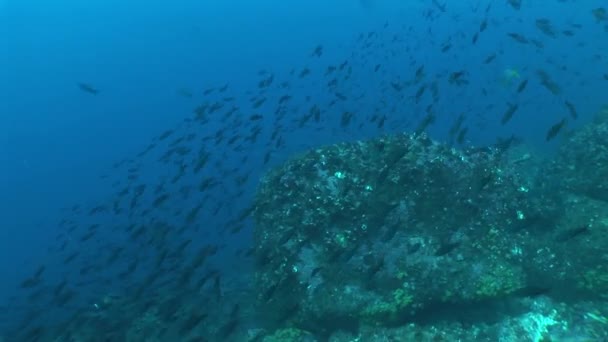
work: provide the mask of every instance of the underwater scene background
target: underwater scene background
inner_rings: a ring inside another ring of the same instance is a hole
[[[0,275],[0,341],[608,341],[608,4],[599,0],[436,0],[234,1],[0,0],[0,166]]]

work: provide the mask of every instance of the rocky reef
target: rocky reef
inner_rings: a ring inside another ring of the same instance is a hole
[[[486,327],[477,329],[478,336],[457,337],[472,340],[484,335],[489,341],[511,335],[523,341],[572,334],[567,317],[600,317],[589,321],[589,330],[579,331],[577,336],[596,338],[598,325],[606,329],[605,312],[597,311],[608,298],[608,187],[604,190],[608,165],[607,120],[601,117],[568,137],[552,161],[537,157],[523,146],[456,149],[434,141],[423,134],[404,134],[319,148],[292,159],[268,174],[260,184],[254,209],[256,270],[255,277],[258,309],[271,332],[296,329],[321,339],[335,339],[342,334],[357,336],[371,331],[387,333],[399,328],[403,337],[429,333],[414,326],[471,324]]]

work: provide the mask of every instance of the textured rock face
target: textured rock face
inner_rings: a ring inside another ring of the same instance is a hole
[[[608,201],[608,183],[606,179],[608,172],[608,107],[601,111],[593,122],[576,131],[564,141],[555,160],[552,164],[551,172],[566,189],[577,194],[603,201]]]
[[[256,283],[260,308],[280,325],[287,323],[318,332],[354,329],[361,326],[392,326],[418,319],[431,309],[454,310],[477,303],[547,293],[557,288],[556,295],[573,290],[570,276],[575,265],[566,262],[568,247],[579,242],[577,236],[568,236],[571,227],[564,222],[564,214],[574,209],[566,206],[564,192],[545,179],[546,166],[527,154],[493,149],[457,150],[435,142],[424,136],[404,134],[375,140],[330,146],[312,151],[288,162],[268,175],[259,187],[254,216],[256,223],[255,237],[257,262]]]

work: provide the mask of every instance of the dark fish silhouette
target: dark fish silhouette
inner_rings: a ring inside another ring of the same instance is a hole
[[[509,102],[507,111],[503,114],[503,116],[501,120],[501,125],[504,125],[510,121],[514,114],[517,110],[518,109],[518,105],[516,104],[510,104]]]
[[[312,56],[321,57],[321,56],[323,52],[323,47],[322,45],[318,45],[314,50],[311,55]]]
[[[555,38],[557,34],[551,23],[549,19],[543,18],[536,20],[536,27],[544,34],[550,37]]]
[[[577,119],[578,117],[578,113],[574,105],[568,101],[565,101],[565,104],[569,111],[570,115],[573,119]]]
[[[546,72],[543,70],[538,70],[537,73],[541,81],[541,84],[554,95],[559,95],[561,92],[561,88],[556,82],[552,80],[551,76]]]
[[[99,90],[91,85],[86,83],[78,83],[78,85],[79,89],[83,91],[91,94],[96,95],[99,93]]]
[[[493,61],[496,57],[496,54],[493,54],[489,55],[489,56],[485,58],[484,63],[484,64],[488,64]]]
[[[517,93],[521,93],[526,87],[528,82],[527,78],[526,80],[523,80],[519,85],[517,89]]]
[[[480,25],[479,32],[482,32],[486,30],[487,29],[488,19],[486,18],[485,17],[483,21],[482,21]]]
[[[522,0],[508,0],[507,2],[516,10],[520,10],[521,8],[521,6]]]
[[[528,44],[529,42],[529,41],[526,37],[521,34],[517,33],[508,33],[508,35],[516,41],[522,44]]]
[[[434,5],[439,11],[444,12],[446,11],[446,7],[447,3],[443,4],[441,4],[436,0],[434,0],[432,1]]]
[[[560,121],[552,126],[550,128],[547,133],[546,137],[546,141],[549,141],[556,137],[557,135],[562,129],[565,125],[567,121],[565,118]]]

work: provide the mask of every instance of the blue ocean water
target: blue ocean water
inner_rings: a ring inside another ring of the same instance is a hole
[[[38,314],[32,319],[43,331],[29,340],[51,340],[53,324],[99,305],[105,296],[122,296],[138,288],[155,267],[144,263],[160,257],[131,235],[140,226],[159,230],[147,239],[160,253],[165,247],[175,265],[196,255],[202,246],[213,245],[219,250],[207,270],[197,270],[196,278],[212,269],[220,269],[226,292],[248,284],[243,275],[251,272],[252,262],[242,256],[252,245],[254,222],[246,218],[240,231],[230,234],[243,212],[250,208],[261,176],[294,156],[323,145],[376,138],[384,134],[414,132],[426,116],[437,117],[425,130],[431,138],[455,147],[488,146],[514,135],[541,155],[553,155],[568,131],[584,126],[607,104],[608,74],[608,22],[603,1],[522,1],[521,8],[514,8],[515,0],[439,1],[350,0],[277,2],[273,1],[70,1],[0,0],[0,166],[0,216],[4,222],[0,231],[0,333],[8,341],[31,311],[43,311],[59,321]],[[119,193],[133,194],[137,185],[146,185],[146,194],[135,206]],[[466,130],[458,143],[449,131],[462,113]],[[185,232],[181,240],[163,240],[162,225]],[[563,119],[568,121],[555,139],[546,139],[549,130]],[[73,297],[60,305],[51,297],[63,294],[62,281]],[[209,155],[202,173],[190,172],[201,155]],[[538,19],[548,19],[555,35],[540,30]],[[552,93],[539,72],[543,71],[560,89]],[[171,194],[168,204],[153,205],[162,193]],[[166,269],[164,284],[181,277]],[[503,119],[509,105],[518,105],[512,118]],[[316,104],[322,119],[306,118]],[[204,122],[194,119],[202,105],[206,112]],[[201,191],[197,189],[205,178],[214,185]],[[193,219],[186,224],[183,219],[200,206]],[[352,122],[344,124],[344,112],[352,113]],[[33,287],[22,285],[27,278],[36,280]],[[79,83],[93,87],[95,94],[80,87]],[[269,87],[259,87],[269,77],[273,79]],[[386,117],[382,128],[374,115]],[[337,87],[328,86],[336,73]],[[215,112],[209,109],[220,102],[222,107]],[[417,82],[417,70],[423,74],[423,81]]]

